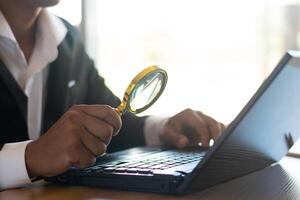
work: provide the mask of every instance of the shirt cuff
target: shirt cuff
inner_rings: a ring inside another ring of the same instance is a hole
[[[163,131],[163,127],[164,127],[169,118],[169,117],[154,116],[150,116],[145,120],[145,124],[144,129],[146,145],[149,146],[162,146],[162,144],[159,138],[160,133]]]
[[[27,144],[32,141],[31,140],[22,142],[14,143],[9,143],[5,144],[0,152],[0,190],[19,187],[26,184],[30,183],[31,181],[28,175],[25,160],[25,151]]]

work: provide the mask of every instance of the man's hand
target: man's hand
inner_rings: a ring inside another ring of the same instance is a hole
[[[201,142],[203,148],[208,148],[210,139],[216,140],[220,135],[224,128],[223,124],[218,122],[212,118],[198,111],[194,111],[190,109],[187,109],[170,118],[165,125],[163,130],[160,135],[160,138],[163,143],[167,145],[174,146],[180,149],[192,145],[196,145]]]
[[[25,153],[26,164],[28,173],[30,177],[43,176],[53,176],[64,172],[71,166],[82,168],[92,165],[95,161],[97,156],[106,152],[107,145],[110,143],[112,136],[118,133],[122,124],[121,119],[117,113],[111,107],[102,105],[78,105],[71,108],[41,137],[37,140],[28,144]]]

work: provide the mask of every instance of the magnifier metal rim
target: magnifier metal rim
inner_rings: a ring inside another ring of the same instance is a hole
[[[131,112],[136,114],[141,112],[147,109],[154,104],[159,97],[160,97],[166,86],[167,81],[168,77],[166,71],[165,71],[157,66],[153,65],[153,66],[148,67],[135,76],[135,77],[131,82],[127,88],[124,95],[123,102],[126,103],[126,108],[124,109],[128,109]],[[163,78],[162,81],[162,85],[159,92],[149,104],[139,109],[133,110],[131,108],[130,104],[130,100],[132,96],[133,92],[136,88],[139,82],[140,82],[147,78],[150,74],[154,74],[152,73],[158,73],[162,74]]]

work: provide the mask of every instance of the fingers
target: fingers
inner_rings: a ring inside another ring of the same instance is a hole
[[[65,153],[66,159],[66,161],[70,164],[65,164],[68,166],[75,166],[81,168],[87,167],[90,166],[95,163],[97,155],[99,155],[103,154],[106,150],[106,145],[101,141],[94,136],[90,134],[85,130],[81,130],[77,129],[77,131],[81,133],[79,134],[73,134],[77,136],[75,136],[66,141],[67,145],[66,147],[66,151],[61,153]]]
[[[165,142],[164,143],[168,145],[175,146],[180,149],[183,148],[188,145],[189,141],[189,139],[184,135],[180,133],[175,131],[172,129],[166,129],[164,134],[161,135],[161,140]]]
[[[81,123],[91,136],[95,136],[92,138],[96,140],[101,140],[104,144],[108,145],[110,142],[114,131],[113,127],[109,124],[103,121],[85,114],[84,113],[81,117],[80,123]],[[89,135],[87,134],[81,134],[84,135]]]
[[[102,120],[106,122],[112,126],[114,131],[113,134],[116,135],[119,131],[122,125],[122,122],[120,117],[114,110],[114,109],[107,105],[100,105],[102,106],[96,105],[88,105],[90,106],[82,105],[76,105],[71,108],[72,111],[82,112],[85,113],[85,114],[96,118]]]
[[[74,134],[79,138],[78,142],[81,143],[76,151],[76,153],[79,157],[72,158],[75,166],[79,167],[88,166],[92,164],[97,156],[101,155],[106,152],[107,146],[110,142],[113,134],[119,130],[121,126],[121,122],[119,122],[119,116],[114,114],[114,110],[112,113],[110,107],[106,106],[81,106],[75,106],[71,108],[68,112],[67,117],[72,123],[74,127],[73,130]],[[76,146],[76,140],[74,146]]]
[[[96,162],[96,158],[88,149],[83,146],[85,145],[81,145],[81,147],[82,148],[78,149],[78,159],[76,163],[74,163],[74,167],[75,166],[82,169],[88,167],[92,165]]]
[[[226,128],[226,127],[223,123],[219,122],[219,126],[221,130],[222,133]]]
[[[194,111],[190,109],[187,109],[169,119],[162,134],[160,135],[162,140],[167,144],[172,144],[177,147],[180,148],[190,145],[197,144],[201,141],[203,148],[208,148],[210,140],[212,139],[216,140],[220,135],[223,127],[223,125],[212,118],[198,111]]]
[[[194,111],[190,109],[186,109],[188,110],[183,111],[180,120],[181,122],[183,127],[188,127],[193,130],[188,134],[192,134],[194,139],[199,141],[200,138],[203,147],[205,148],[209,147],[209,141],[211,137],[211,134],[205,120],[199,115]]]
[[[108,143],[104,143],[103,141],[92,134],[86,131],[83,131],[80,135],[82,143],[86,149],[88,149],[91,154],[95,157],[101,155],[106,152]]]
[[[206,115],[198,111],[197,110],[197,114],[201,117],[201,115],[206,124],[209,130],[211,136],[214,140],[218,139],[222,132],[223,127],[221,126],[225,126],[223,124],[219,123],[214,119],[209,116]]]

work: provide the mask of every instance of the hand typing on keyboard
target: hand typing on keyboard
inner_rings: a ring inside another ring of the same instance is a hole
[[[215,140],[221,135],[222,131],[225,127],[223,124],[206,115],[201,112],[192,110],[191,109],[187,109],[170,118],[164,127],[160,134],[160,138],[163,143],[167,145],[174,146],[180,149],[192,145],[196,145],[201,142],[203,148],[209,148],[209,143],[211,139]]]

